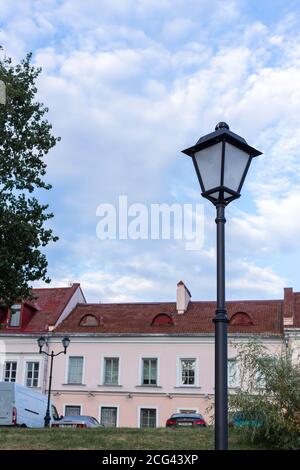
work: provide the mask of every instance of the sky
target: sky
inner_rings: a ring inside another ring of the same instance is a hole
[[[263,155],[255,159],[249,171],[240,199],[230,204],[226,210],[226,294],[228,299],[259,299],[282,298],[284,286],[300,291],[298,268],[300,257],[300,154],[300,3],[290,0],[0,0],[0,41],[6,54],[17,63],[29,52],[33,52],[33,64],[43,67],[38,82],[38,99],[49,108],[48,119],[53,125],[53,133],[62,139],[47,157],[47,181],[53,185],[52,190],[40,195],[54,214],[51,225],[60,240],[46,248],[51,286],[63,286],[73,282],[80,282],[88,302],[175,301],[177,281],[183,280],[191,292],[193,300],[214,300],[216,295],[215,211],[213,206],[201,197],[199,185],[190,159],[180,151],[196,143],[199,137],[212,131],[219,121],[226,121],[232,130],[246,139],[248,143],[262,151]],[[98,219],[96,212],[99,204],[116,204],[120,195],[127,196],[129,204],[202,204],[204,208],[204,243],[198,251],[187,251],[183,240],[99,240],[96,235]]]

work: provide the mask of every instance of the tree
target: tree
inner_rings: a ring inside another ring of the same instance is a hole
[[[235,393],[229,396],[229,405],[231,412],[239,410],[248,422],[248,426],[242,429],[253,442],[264,442],[278,448],[300,448],[300,365],[293,362],[293,355],[291,349],[275,354],[270,354],[264,346],[258,341],[253,341],[238,347],[237,359],[239,366],[240,386]]]
[[[6,105],[0,107],[0,301],[6,305],[10,305],[17,300],[31,297],[30,286],[31,282],[39,279],[50,282],[47,276],[47,261],[45,255],[41,252],[41,248],[58,239],[53,233],[51,229],[44,226],[47,220],[53,217],[52,213],[47,212],[48,204],[40,204],[33,191],[44,189],[49,190],[52,186],[44,182],[43,178],[46,172],[46,165],[44,157],[56,144],[59,139],[51,134],[51,124],[43,117],[48,111],[44,104],[36,101],[35,96],[37,92],[36,80],[42,69],[30,65],[32,54],[28,54],[19,64],[13,65],[10,57],[0,58],[0,78],[6,85],[7,94]]]

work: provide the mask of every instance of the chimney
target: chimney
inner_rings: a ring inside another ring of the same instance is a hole
[[[177,294],[176,303],[177,313],[180,314],[184,314],[188,307],[189,302],[191,298],[191,294],[190,292],[182,281],[179,281],[177,285]]]
[[[284,288],[284,293],[283,314],[284,319],[283,317],[284,326],[293,326],[294,322],[294,297],[293,288]]]

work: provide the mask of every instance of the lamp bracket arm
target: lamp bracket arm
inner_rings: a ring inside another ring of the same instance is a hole
[[[62,350],[64,351],[60,351],[59,353],[54,354],[54,356],[57,356],[61,354],[66,354],[66,350]]]
[[[41,349],[40,349],[39,353],[42,354],[43,354],[47,356],[51,356],[52,355],[47,352]]]
[[[40,353],[42,353],[47,356],[50,357],[52,356],[55,357],[61,354],[65,354],[65,351],[61,351],[58,353],[54,354],[53,350],[51,353],[49,353],[43,350],[41,350]]]

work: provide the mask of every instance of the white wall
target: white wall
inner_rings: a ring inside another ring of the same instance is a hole
[[[69,314],[75,307],[78,303],[86,303],[86,301],[84,297],[81,289],[79,285],[78,287],[74,294],[66,306],[56,323],[54,327],[57,327]]]

